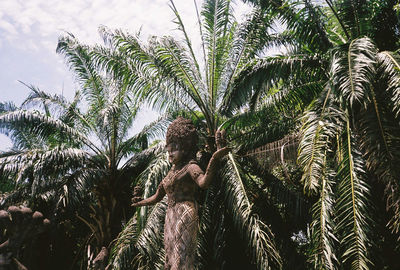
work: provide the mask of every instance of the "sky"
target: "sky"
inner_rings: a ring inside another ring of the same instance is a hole
[[[57,39],[68,32],[72,33],[81,43],[92,44],[101,43],[101,39],[98,33],[99,26],[103,25],[112,29],[121,29],[133,34],[140,31],[143,40],[152,35],[174,35],[176,26],[172,21],[174,17],[167,0],[26,0],[0,0],[0,102],[11,101],[19,106],[31,91],[20,82],[23,82],[50,93],[63,94],[67,99],[71,100],[78,85],[74,80],[73,74],[69,69],[61,55],[56,54]],[[199,41],[198,27],[194,3],[190,0],[175,0],[174,2],[194,43],[200,46]],[[136,124],[139,128],[157,117],[157,113],[145,108],[139,116]],[[235,1],[235,16],[240,20],[246,13],[250,11],[250,7],[239,1]],[[0,152],[11,148],[11,141],[4,135],[0,133]],[[200,9],[202,0],[195,0]]]

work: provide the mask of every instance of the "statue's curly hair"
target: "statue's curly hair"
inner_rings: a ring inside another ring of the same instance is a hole
[[[197,151],[198,135],[195,127],[192,121],[183,117],[179,117],[173,121],[169,126],[167,130],[166,139],[166,144],[174,143],[180,146],[180,148],[184,150],[191,158],[195,157]]]

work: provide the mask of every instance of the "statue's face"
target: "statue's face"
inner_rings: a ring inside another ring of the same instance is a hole
[[[183,160],[184,156],[184,151],[179,145],[174,143],[171,143],[166,146],[168,152],[169,160],[172,164],[178,164]]]

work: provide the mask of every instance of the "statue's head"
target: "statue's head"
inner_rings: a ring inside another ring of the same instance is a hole
[[[166,141],[167,149],[169,153],[169,159],[173,164],[177,164],[195,158],[197,151],[197,147],[198,137],[196,129],[191,120],[179,117],[172,122],[169,126],[167,130]]]

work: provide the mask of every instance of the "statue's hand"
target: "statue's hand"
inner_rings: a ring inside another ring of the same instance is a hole
[[[216,142],[217,150],[219,150],[226,146],[227,142],[226,137],[226,131],[224,130],[217,130],[215,134],[215,140]]]
[[[227,155],[231,150],[231,148],[229,147],[225,147],[223,148],[222,148],[218,150],[213,154],[212,158],[216,159],[220,159]]]
[[[142,202],[142,198],[137,196],[138,197],[133,197],[131,200],[132,204],[130,205],[134,207],[140,206],[139,203],[141,200]]]

